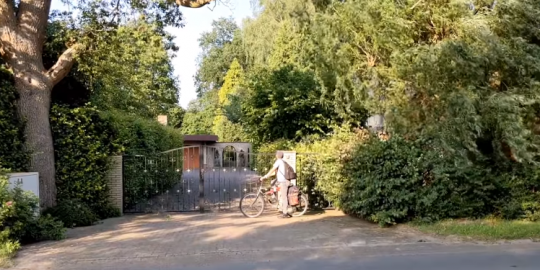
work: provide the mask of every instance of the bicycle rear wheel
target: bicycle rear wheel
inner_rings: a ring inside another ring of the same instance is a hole
[[[305,214],[308,208],[308,200],[306,195],[302,194],[299,198],[299,204],[293,207],[295,207],[296,208],[292,216],[297,217],[301,216]]]
[[[262,195],[257,193],[248,193],[241,199],[240,204],[240,210],[244,216],[248,217],[253,218],[260,216],[264,210],[265,206],[265,202]]]

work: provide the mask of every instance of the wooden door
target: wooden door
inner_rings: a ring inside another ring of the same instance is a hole
[[[183,167],[184,171],[189,170],[199,169],[200,167],[200,156],[199,147],[189,147],[184,149],[184,162]]]

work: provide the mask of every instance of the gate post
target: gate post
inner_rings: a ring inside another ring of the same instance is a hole
[[[108,170],[106,175],[107,183],[109,190],[109,200],[112,204],[114,206],[119,210],[122,215],[123,211],[123,195],[124,197],[123,190],[124,186],[123,179],[123,170],[124,166],[123,161],[123,155],[113,156],[109,158],[110,166],[109,170]]]
[[[200,213],[204,213],[204,164],[203,155],[202,151],[206,151],[206,147],[202,144],[201,144],[199,152],[199,207]]]

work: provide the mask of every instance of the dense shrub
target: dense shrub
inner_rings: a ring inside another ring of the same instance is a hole
[[[8,260],[16,254],[16,252],[20,247],[18,240],[12,237],[12,231],[10,226],[12,222],[13,224],[12,218],[15,213],[15,209],[11,206],[13,205],[12,196],[8,189],[8,179],[6,175],[5,176],[6,171],[0,168],[0,203],[2,204],[0,208],[0,266],[4,266],[6,264],[6,260]]]
[[[84,203],[79,200],[75,199],[71,199],[61,201],[54,207],[49,208],[44,211],[44,214],[50,215],[56,218],[64,223],[66,227],[88,226],[92,225],[99,220],[99,217]]]
[[[131,115],[118,111],[110,111],[101,113],[102,119],[111,125],[119,144],[123,149],[126,154],[147,154],[182,147],[183,143],[183,137],[179,130],[168,126],[164,126],[155,120],[139,117],[141,116]]]
[[[35,221],[29,223],[25,229],[25,233],[21,241],[23,243],[28,243],[49,240],[59,240],[64,239],[66,231],[62,222],[53,217],[49,215],[42,215]]]
[[[22,243],[29,243],[47,240],[59,240],[64,238],[65,229],[63,223],[48,215],[38,215],[39,211],[39,202],[37,197],[30,192],[15,187],[13,190],[8,191],[10,200],[6,203],[12,211],[3,221],[3,225],[10,229],[10,237]]]
[[[12,76],[5,68],[4,70],[0,59],[0,142],[0,163],[3,167],[8,168],[14,171],[24,171],[28,165],[29,155],[24,149],[24,123],[18,119],[16,109],[17,94],[13,84],[13,80]]]
[[[389,224],[406,220],[414,213],[417,197],[417,190],[422,187],[425,168],[422,151],[412,143],[397,139],[392,139],[387,142],[374,138],[356,149],[351,160],[346,164],[346,180],[341,187],[342,191],[341,204],[344,211],[381,224]]]
[[[9,186],[8,177],[4,174],[7,172],[0,167],[0,262],[4,263],[6,259],[11,258],[19,248],[21,243],[27,243],[45,240],[58,240],[64,237],[65,230],[62,222],[56,220],[50,216],[44,215],[38,216],[38,198],[30,192],[26,192],[17,187],[10,190]]]
[[[530,220],[534,220],[540,217],[540,172],[534,164],[508,164],[505,166],[499,166],[498,169],[501,173],[502,184],[503,188],[507,193],[498,200],[495,213],[505,219],[513,219],[524,218]]]
[[[316,136],[306,139],[302,142],[295,145],[294,150],[298,153],[297,158],[297,170],[301,183],[305,192],[309,194],[310,205],[315,207],[320,206],[326,206],[330,203],[338,207],[340,206],[340,198],[343,184],[346,180],[343,171],[344,165],[348,162],[351,157],[351,153],[355,145],[360,144],[370,137],[368,131],[361,129],[356,129],[352,131],[349,126],[345,125],[341,127],[334,127],[334,131],[323,138]]]
[[[110,206],[106,175],[109,168],[109,157],[121,149],[116,143],[115,132],[112,126],[101,118],[99,112],[94,108],[84,107],[72,109],[58,106],[53,106],[51,114],[51,124],[53,132],[56,163],[56,179],[59,201],[72,200],[79,200],[89,206],[95,213],[100,212],[102,208]],[[105,215],[99,215],[103,218],[110,217]],[[69,226],[74,223],[65,223]]]
[[[534,221],[539,209],[534,202],[536,185],[531,186],[534,170],[526,170],[520,163],[510,164],[506,167],[495,166],[493,160],[480,160],[470,162],[436,147],[437,144],[430,141],[409,141],[394,135],[390,140],[384,141],[374,138],[368,142],[358,146],[344,168],[344,172],[346,181],[341,188],[341,205],[344,211],[383,225],[409,221],[415,219],[430,221],[446,218],[479,217],[491,214],[495,214],[505,218],[526,218]]]

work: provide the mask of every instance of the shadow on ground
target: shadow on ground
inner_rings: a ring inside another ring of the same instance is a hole
[[[218,264],[227,259],[242,260],[249,260],[263,254],[267,257],[276,256],[287,256],[295,252],[307,258],[323,254],[343,254],[351,252],[351,248],[369,248],[369,252],[376,254],[384,249],[403,252],[414,246],[421,245],[428,250],[432,248],[422,240],[424,236],[397,228],[381,228],[376,225],[345,215],[338,211],[331,210],[323,212],[311,212],[302,217],[287,219],[277,219],[277,212],[268,213],[258,218],[247,218],[236,212],[220,213],[204,213],[128,215],[119,218],[109,219],[98,225],[69,230],[67,239],[62,241],[40,243],[24,247],[16,260],[16,269],[73,269],[118,269],[127,263],[177,263],[181,260],[183,265],[207,265]]]

